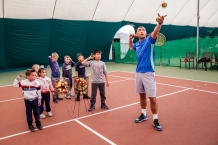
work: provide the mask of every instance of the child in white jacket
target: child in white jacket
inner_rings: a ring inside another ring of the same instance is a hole
[[[23,92],[22,92],[24,99],[26,110],[26,116],[28,125],[31,132],[34,132],[35,130],[33,124],[32,126],[33,121],[32,116],[32,111],[35,119],[36,127],[40,130],[44,129],[43,128],[41,125],[40,118],[39,107],[41,104],[41,87],[39,82],[35,80],[37,74],[36,74],[35,70],[31,69],[29,69],[25,72],[26,78],[27,79],[20,81],[20,79],[25,76],[19,75],[18,75],[13,84],[14,87],[21,87]]]
[[[44,108],[45,110],[44,106],[44,102],[45,103],[46,109],[46,111],[49,117],[53,116],[52,115],[50,105],[50,92],[51,92],[53,96],[54,94],[54,89],[50,78],[46,76],[46,69],[44,68],[40,68],[38,71],[38,76],[39,76],[36,80],[41,83],[41,96],[42,96],[40,108],[39,107],[40,113],[40,118],[44,118],[47,117],[43,114]]]

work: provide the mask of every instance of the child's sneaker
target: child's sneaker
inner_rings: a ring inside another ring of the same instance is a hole
[[[54,103],[58,103],[57,99],[54,98],[53,101]]]
[[[76,101],[80,101],[80,95],[77,95],[76,100]]]
[[[147,115],[145,116],[142,112],[141,114],[136,120],[135,118],[135,123],[139,123],[148,119]]]
[[[63,98],[57,97],[57,100],[63,100]]]
[[[109,109],[107,105],[106,104],[102,104],[101,107],[103,109]]]
[[[30,124],[29,129],[31,132],[35,132],[35,129],[33,125],[31,125]]]
[[[90,112],[92,111],[95,110],[95,106],[90,106],[89,110],[87,111]]]
[[[40,114],[40,118],[44,119],[46,116],[44,114]]]
[[[83,94],[83,99],[90,99],[90,97],[89,96],[85,94],[84,96]]]
[[[65,98],[67,99],[71,99],[72,98],[68,95],[67,94]]]
[[[36,123],[36,127],[40,130],[44,129],[43,128],[41,124],[42,123]]]
[[[47,112],[49,117],[52,117],[52,113],[51,112]]]

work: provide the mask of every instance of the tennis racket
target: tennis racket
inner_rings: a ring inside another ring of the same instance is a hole
[[[156,41],[156,45],[159,46],[163,46],[164,45],[166,41],[166,37],[161,33],[158,33],[157,40]],[[150,33],[149,33],[148,36],[152,34]]]
[[[166,41],[166,37],[161,33],[158,33],[157,40],[156,41],[156,45],[159,46],[163,46],[164,45]]]
[[[46,73],[51,79],[51,69],[49,64],[46,69]]]

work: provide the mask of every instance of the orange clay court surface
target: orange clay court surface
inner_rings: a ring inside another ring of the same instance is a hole
[[[105,145],[109,144],[128,145],[134,145],[138,144],[143,145],[218,145],[218,84],[214,83],[190,80],[160,76],[156,76],[157,86],[157,94],[159,109],[159,121],[164,130],[159,132],[152,126],[152,115],[150,109],[149,102],[147,108],[148,120],[137,124],[133,121],[140,115],[141,111],[139,103],[139,97],[135,92],[135,74],[130,72],[117,71],[109,72],[110,87],[106,87],[106,102],[110,109],[104,110],[100,108],[100,97],[98,93],[97,98],[96,109],[91,113],[87,112],[89,105],[89,101],[81,99],[80,103],[77,102],[74,110],[75,99],[59,101],[56,105],[51,101],[51,106],[53,117],[47,117],[41,120],[44,129],[33,133],[29,131],[26,121],[24,101],[21,94],[21,88],[15,88],[11,86],[4,86],[0,87],[0,108],[1,112],[0,125],[0,145],[73,145]],[[89,95],[91,94],[89,86]],[[77,118],[72,117],[74,114]]]

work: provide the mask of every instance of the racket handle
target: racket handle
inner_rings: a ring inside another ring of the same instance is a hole
[[[18,76],[21,78],[25,78],[25,74],[24,76],[21,72]]]

